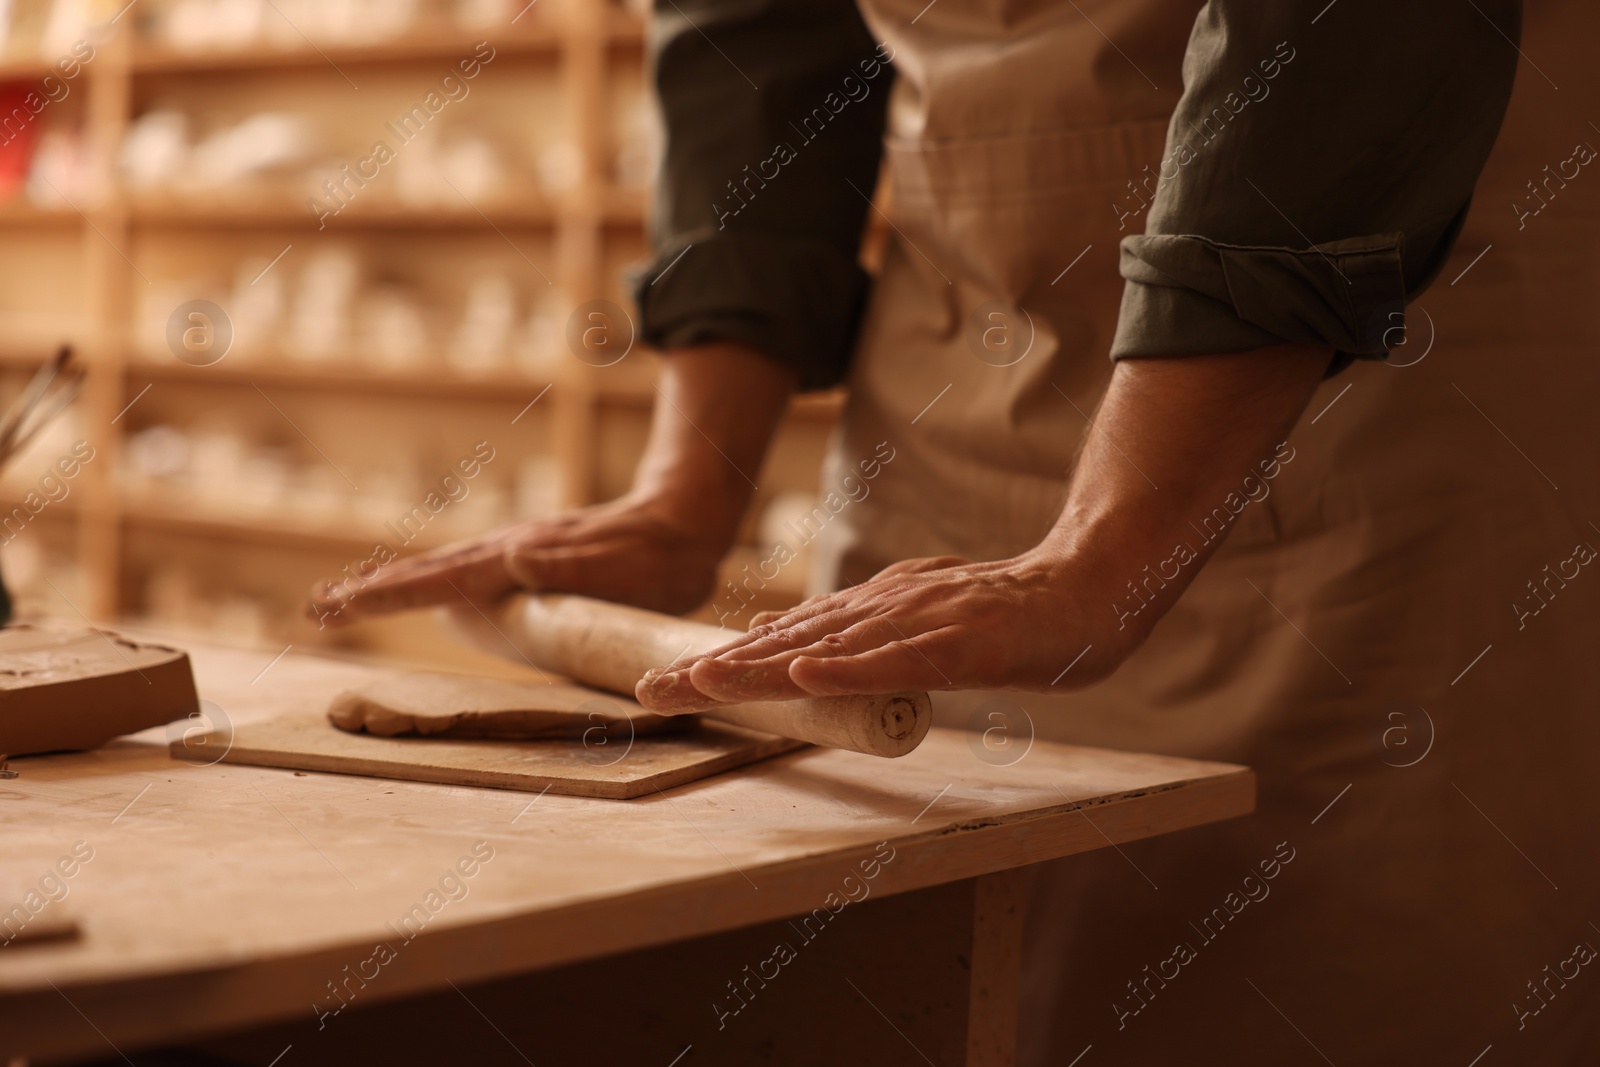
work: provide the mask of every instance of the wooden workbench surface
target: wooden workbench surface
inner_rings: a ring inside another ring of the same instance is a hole
[[[980,760],[963,733],[935,730],[919,750],[896,762],[832,750],[804,750],[647,798],[610,801],[174,761],[159,730],[89,753],[14,761],[22,777],[0,783],[0,837],[4,842],[6,909],[82,841],[94,854],[66,883],[68,895],[44,908],[77,918],[84,934],[75,941],[0,948],[0,1055],[106,1051],[105,1042],[170,1040],[312,1011],[347,965],[370,972],[379,941],[396,946],[362,994],[370,1002],[739,927],[814,909],[886,841],[893,854],[866,886],[873,897],[949,882],[1247,813],[1254,803],[1254,776],[1237,766],[1039,743],[1011,767]],[[201,691],[236,721],[323,705],[334,690],[368,677],[371,667],[289,654],[269,667],[270,655],[191,647]],[[395,933],[420,904],[423,934],[410,941]],[[440,882],[464,857],[480,859],[472,875]]]

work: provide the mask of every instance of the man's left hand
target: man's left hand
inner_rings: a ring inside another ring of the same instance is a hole
[[[718,703],[905,691],[1002,688],[1041,691],[1081,687],[1108,676],[1143,638],[1132,626],[1117,631],[1111,597],[1090,591],[1101,584],[1070,559],[1042,548],[1020,557],[979,564],[956,557],[924,558],[897,563],[860,585],[815,598],[759,624],[722,647],[649,672],[635,692],[647,709],[681,712]]]

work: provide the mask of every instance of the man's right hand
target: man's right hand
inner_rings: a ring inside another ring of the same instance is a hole
[[[702,603],[711,591],[719,562],[732,543],[755,488],[754,479],[796,384],[795,372],[747,347],[733,342],[714,342],[677,349],[663,361],[650,435],[630,493],[613,501],[547,519],[526,519],[416,557],[382,564],[370,580],[362,576],[313,588],[308,612],[321,625],[339,625],[381,613],[455,602],[488,603],[517,590],[576,593],[671,613],[685,613]]]
[[[374,578],[322,584],[313,589],[309,613],[323,625],[342,625],[370,615],[461,601],[488,603],[517,590],[577,593],[674,614],[689,611],[704,601],[715,579],[717,565],[729,546],[721,532],[697,529],[658,500],[625,498],[547,519],[519,520],[483,535],[380,567]]]

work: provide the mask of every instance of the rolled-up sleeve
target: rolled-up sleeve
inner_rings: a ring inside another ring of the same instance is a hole
[[[1210,0],[1196,21],[1184,62],[1184,91],[1169,128],[1165,157],[1155,181],[1144,234],[1122,239],[1121,266],[1125,287],[1112,358],[1233,352],[1289,342],[1324,343],[1336,348],[1334,372],[1356,358],[1382,359],[1403,338],[1404,308],[1436,277],[1460,230],[1473,190],[1507,107],[1516,66],[1521,6],[1517,0],[1412,0],[1399,4]]]
[[[653,73],[665,128],[665,148],[653,219],[654,260],[635,288],[644,340],[664,350],[717,339],[743,342],[797,370],[802,388],[824,388],[843,379],[870,280],[858,262],[863,227],[879,166],[886,104],[893,76],[851,0],[658,0],[652,40]]]

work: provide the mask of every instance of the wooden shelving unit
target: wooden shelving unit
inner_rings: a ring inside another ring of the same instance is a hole
[[[374,524],[345,517],[199,504],[127,484],[124,454],[137,427],[189,416],[266,418],[257,392],[343,476],[347,457],[383,446],[443,456],[440,426],[483,426],[510,457],[547,457],[559,473],[561,504],[580,505],[612,497],[637,456],[654,391],[655,358],[641,349],[621,368],[595,368],[558,349],[537,365],[468,374],[441,364],[384,370],[353,359],[302,362],[281,354],[240,353],[200,368],[153,350],[138,328],[141,300],[183,279],[162,274],[162,264],[187,263],[201,249],[290,246],[318,241],[375,242],[373,257],[386,265],[496,256],[529,264],[566,308],[599,298],[625,304],[618,268],[643,254],[648,194],[613,178],[619,139],[615,93],[641,87],[645,28],[639,16],[601,0],[570,0],[525,11],[512,24],[472,32],[424,23],[390,40],[355,45],[316,39],[212,49],[181,49],[144,36],[135,15],[85,31],[96,52],[50,118],[80,129],[90,191],[46,207],[19,195],[0,207],[0,274],[16,296],[0,313],[0,378],[13,390],[59,340],[74,342],[89,374],[77,417],[96,453],[63,500],[37,519],[50,550],[69,549],[78,576],[57,614],[113,620],[151,613],[142,585],[152,565],[195,568],[195,586],[226,592],[230,581],[274,581],[262,641],[312,644],[327,639],[292,614],[306,575],[336,577],[342,562],[358,560],[380,533]],[[409,204],[376,188],[320,229],[304,198],[254,187],[176,194],[124,187],[118,156],[138,114],[154,104],[204,107],[229,93],[314,99],[333,116],[357,97],[345,86],[407,78],[423,89],[484,39],[497,51],[485,78],[550,78],[571,152],[569,179],[558,188],[517,187],[514,193],[460,203]],[[762,487],[771,493],[815,490],[815,461],[840,404],[832,394],[797,402]],[[38,82],[52,64],[27,59],[0,62],[0,82]],[[428,647],[426,634],[395,640],[391,625],[375,651]],[[775,604],[799,597],[798,577],[787,574],[768,594]],[[41,279],[28,251],[41,246],[61,264]],[[406,546],[407,554],[447,540],[443,523]],[[729,557],[729,576],[762,554],[749,545]],[[17,497],[33,474],[14,470],[0,496]],[[11,571],[16,553],[0,536],[0,565]],[[276,431],[298,448],[294,434],[280,424]],[[121,5],[95,7],[108,19]]]

